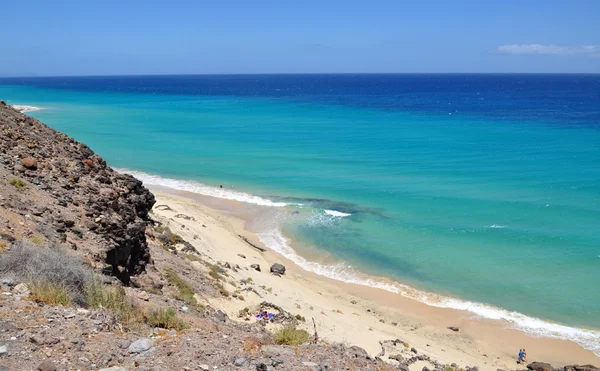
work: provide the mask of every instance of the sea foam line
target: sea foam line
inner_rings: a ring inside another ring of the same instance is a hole
[[[281,202],[276,202],[246,193],[225,188],[214,187],[195,181],[181,180],[163,177],[142,172],[125,169],[114,169],[120,172],[130,174],[144,183],[167,187],[183,191],[187,191],[217,198],[232,200],[264,206],[275,207],[284,207],[289,204]]]
[[[329,215],[336,217],[344,217],[351,216],[352,214],[340,212],[335,210],[329,210],[325,209],[324,212]]]
[[[486,304],[462,300],[425,292],[416,289],[409,286],[389,281],[383,278],[371,277],[359,273],[345,263],[341,263],[334,265],[326,265],[309,261],[296,253],[290,245],[289,240],[277,229],[257,234],[260,240],[268,247],[308,271],[325,277],[343,282],[381,289],[407,297],[435,307],[456,309],[470,312],[484,318],[509,322],[511,327],[520,330],[537,337],[545,337],[572,341],[600,356],[600,331],[576,328],[549,322],[516,312],[494,307]]]
[[[38,111],[43,109],[44,108],[34,106],[24,105],[12,105],[13,108],[23,113]]]

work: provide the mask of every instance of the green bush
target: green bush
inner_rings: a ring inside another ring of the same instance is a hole
[[[22,180],[17,178],[14,178],[10,180],[9,183],[14,186],[20,191],[24,191],[26,187],[26,183]]]
[[[281,345],[289,345],[294,346],[303,344],[309,341],[310,337],[309,333],[307,331],[290,326],[285,326],[276,332],[274,340],[275,343]]]

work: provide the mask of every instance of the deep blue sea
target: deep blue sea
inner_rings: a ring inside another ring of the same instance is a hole
[[[600,75],[393,75],[359,74],[355,75],[260,75],[13,78],[0,79],[0,98],[11,104],[40,107],[29,114],[89,145],[115,168],[126,169],[145,181],[254,204],[265,210],[253,225],[264,243],[307,269],[332,278],[379,287],[435,305],[464,309],[486,317],[507,320],[507,325],[540,335],[572,339],[600,355]]]

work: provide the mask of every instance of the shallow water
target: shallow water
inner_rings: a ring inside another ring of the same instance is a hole
[[[385,281],[385,288],[412,295],[436,305],[459,307],[490,317],[502,317],[531,332],[579,339],[588,349],[600,350],[600,335],[538,322],[530,316],[577,327],[600,328],[600,133],[600,75],[358,75],[266,76],[207,76],[27,79],[0,79],[0,99],[17,104],[44,108],[29,114],[89,145],[114,167],[128,169],[146,181],[172,187],[262,205],[266,210],[253,225],[266,243],[311,270],[340,279],[382,286],[384,281],[373,281],[359,272],[386,277],[422,290],[417,292]],[[330,253],[338,263],[319,264],[302,260],[302,245]],[[457,299],[427,296],[423,291]]]

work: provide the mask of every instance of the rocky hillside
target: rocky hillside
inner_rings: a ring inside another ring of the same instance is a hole
[[[129,282],[131,276],[142,272],[150,261],[150,257],[145,236],[148,214],[154,203],[154,196],[134,177],[116,172],[88,147],[26,115],[0,101],[0,244],[25,238],[43,245],[47,243],[66,246],[84,256],[96,269],[116,276],[125,283]]]

